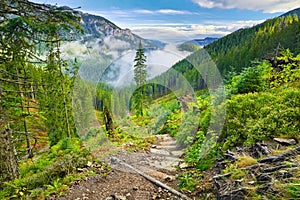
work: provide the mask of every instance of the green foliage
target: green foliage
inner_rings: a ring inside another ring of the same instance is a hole
[[[204,140],[204,136],[202,136],[201,138],[200,136],[199,142],[197,141],[190,146],[188,148],[186,152],[187,155],[186,155],[185,159],[187,163],[191,166],[192,166],[201,171],[207,170],[213,166],[215,162],[215,158],[220,156],[220,148],[218,144],[217,144],[211,148],[210,147],[208,152],[202,152],[202,148],[203,149],[207,148],[204,146],[209,146],[209,148],[211,144],[203,142]]]
[[[134,96],[133,102],[133,106],[135,110],[137,116],[143,116],[144,112],[143,113],[144,101],[146,97],[145,92],[146,76],[147,76],[146,65],[146,56],[144,55],[144,51],[142,46],[142,42],[140,40],[139,47],[137,50],[136,55],[134,61],[135,62],[134,67],[134,79],[136,83],[137,89]]]
[[[250,65],[251,60],[266,58],[269,53],[273,53],[279,43],[283,48],[289,48],[293,51],[298,54],[300,49],[299,46],[299,35],[300,29],[298,17],[297,15],[289,15],[268,20],[263,23],[250,28],[242,29],[239,30],[222,38],[207,46],[205,48],[211,55],[214,54],[214,59],[220,71],[224,74],[230,70],[230,66],[233,66],[235,71],[240,72],[244,68]]]
[[[279,44],[283,48],[289,48],[293,53],[300,54],[300,22],[297,15],[291,16],[284,16],[268,20],[263,23],[250,28],[241,29],[226,36],[208,45],[175,64],[171,69],[154,79],[161,83],[167,83],[167,88],[177,88],[178,86],[183,87],[182,80],[178,76],[178,72],[184,77],[195,90],[205,89],[206,85],[202,76],[196,69],[203,61],[203,52],[207,52],[215,63],[220,72],[224,77],[228,76],[228,73],[240,73],[244,68],[248,68],[253,60],[271,59],[276,56],[275,49],[277,49]],[[249,70],[244,76],[244,79],[239,88],[243,93],[247,92],[246,82],[262,82],[254,76],[258,72],[254,69]],[[251,91],[261,91],[263,85],[258,85],[252,84],[250,90]],[[168,91],[159,90],[164,94],[168,94]],[[234,91],[234,93],[238,93],[238,91]]]
[[[178,46],[180,47],[178,47],[181,51],[185,51],[194,52],[200,49],[202,47],[197,46],[199,45],[189,43],[185,43]]]
[[[237,93],[243,94],[253,92],[257,92],[261,91],[264,87],[264,83],[262,79],[261,74],[258,68],[254,67],[250,67],[252,68],[247,68],[243,70],[239,76],[234,84],[234,87],[231,89]]]
[[[71,95],[78,70],[76,63],[72,66],[69,66],[67,62],[61,60],[60,55],[60,51],[56,49],[56,47],[50,44],[50,48],[48,58],[48,62],[46,66],[45,72],[41,77],[49,83],[57,83],[55,84],[48,84],[44,87],[42,89],[43,92],[47,93],[47,95],[43,95],[38,98],[40,107],[44,112],[41,113],[45,119],[45,123],[49,136],[50,145],[52,146],[56,144],[59,140],[68,137],[72,137],[77,136],[74,118],[73,117],[72,97]],[[68,74],[62,73],[66,71],[68,72]]]
[[[5,119],[4,126],[8,126],[14,133],[15,141],[18,141],[19,145],[10,144],[11,150],[15,147],[18,156],[23,157],[25,151],[30,159],[33,156],[31,144],[31,137],[35,137],[40,132],[32,129],[33,125],[28,123],[28,121],[38,120],[39,125],[41,119],[45,119],[44,124],[50,136],[51,145],[53,145],[63,138],[67,136],[71,137],[76,135],[73,120],[70,94],[72,90],[73,78],[77,74],[76,61],[73,67],[68,63],[62,60],[60,56],[60,42],[68,37],[71,29],[75,31],[80,31],[79,19],[76,12],[71,9],[47,5],[42,5],[26,1],[17,0],[15,1],[2,1],[0,11],[0,42],[1,46],[0,55],[0,77],[1,81],[0,108],[0,119]],[[14,174],[13,170],[7,171],[2,166],[17,163],[12,160],[6,163],[0,162],[1,168],[1,174]],[[25,139],[20,136],[24,134]],[[4,150],[0,148],[0,153]]]
[[[179,181],[179,185],[181,189],[190,191],[190,192],[194,191],[196,186],[202,178],[204,176],[201,174],[196,170],[195,171],[191,171],[185,172],[177,176],[177,178]]]
[[[98,121],[96,119],[94,108],[98,109],[99,95],[98,87],[96,91],[96,96],[93,101],[93,91],[94,87],[90,84],[79,77],[78,76],[74,83],[72,98],[72,104],[74,116],[74,120],[75,122],[78,135],[82,136],[89,128],[94,121]],[[94,104],[96,105],[93,105],[93,102],[96,102]]]
[[[275,81],[270,84],[277,85],[286,83],[290,82],[294,82],[300,80],[300,54],[299,54],[295,57],[292,52],[288,49],[285,50],[283,50],[279,56],[277,58],[277,63],[279,63],[281,64],[278,64],[279,70],[280,71],[276,74],[274,76]]]
[[[251,93],[243,95],[238,95],[234,96],[226,102],[227,108],[227,116],[223,133],[222,138],[226,139],[224,146],[225,149],[238,145],[248,144],[252,144],[258,141],[266,140],[283,134],[287,137],[297,138],[299,131],[299,113],[294,110],[300,107],[300,92],[299,88],[291,88],[281,87],[283,88],[274,89],[268,92],[255,93]]]
[[[160,104],[155,104],[147,111],[149,119],[152,121],[154,120],[154,123],[152,123],[147,127],[155,134],[168,134],[172,136],[176,136],[179,126],[180,126],[181,114],[178,101],[174,99],[170,100],[171,99],[167,99],[169,101],[164,101],[167,100],[163,98],[159,100]]]
[[[223,174],[230,173],[231,173],[230,179],[233,180],[237,180],[241,179],[245,177],[247,173],[247,171],[245,170],[240,169],[240,168],[233,164],[231,164],[227,166],[222,172]]]
[[[85,141],[86,141],[90,139],[94,138],[99,134],[101,133],[101,129],[99,128],[90,128],[84,136],[83,138],[82,136],[82,140]]]
[[[100,82],[100,83],[97,84],[95,99],[94,107],[98,110],[103,111],[106,106],[110,111],[112,108],[112,104],[111,106],[112,98],[112,87],[111,87],[105,83]]]
[[[76,139],[72,139],[68,138],[61,141],[52,147],[50,151],[47,152],[38,156],[36,161],[29,160],[22,163],[20,167],[21,174],[21,178],[17,179],[16,178],[13,182],[5,183],[2,188],[4,189],[0,192],[1,199],[12,198],[16,199],[40,196],[47,196],[53,193],[59,193],[67,189],[67,185],[74,179],[70,178],[66,179],[68,177],[72,177],[76,172],[77,168],[81,168],[86,166],[87,162],[87,157],[90,153],[86,150],[81,148],[81,142]]]
[[[119,146],[123,146],[125,150],[131,151],[144,150],[149,149],[150,145],[154,143],[154,137],[147,135],[143,136],[140,132],[139,134],[138,131],[140,129],[136,129],[131,132],[124,131],[119,128],[115,130],[117,131],[116,136],[117,137],[115,143]]]
[[[299,73],[300,69],[300,63],[297,55],[295,58],[288,48],[287,50],[281,50],[280,54],[276,57],[276,64],[267,62],[263,62],[258,65],[244,70],[238,75],[234,76],[228,86],[229,94],[245,94],[243,95],[233,95],[226,103],[227,109],[227,116],[223,133],[222,138],[225,142],[223,146],[226,149],[237,145],[250,144],[258,141],[270,139],[282,135],[294,138],[298,138],[299,125],[296,121],[300,118],[295,109],[299,108],[299,86],[298,82],[300,79]]]
[[[296,181],[293,183],[289,183],[286,185],[286,189],[289,197],[291,198],[289,199],[299,199],[300,197],[300,181]]]
[[[188,111],[183,114],[182,121],[179,128],[178,132],[176,135],[176,139],[178,143],[182,145],[187,146],[193,143],[194,138],[198,128],[199,122],[199,118],[196,111]]]
[[[278,57],[281,70],[277,71],[270,63],[266,61],[255,65],[242,71],[239,75],[233,75],[227,86],[229,99],[221,106],[226,106],[226,115],[224,129],[216,145],[206,141],[209,126],[211,122],[211,109],[210,100],[205,94],[197,98],[198,102],[200,117],[198,130],[192,143],[187,149],[185,160],[189,165],[200,170],[205,170],[213,166],[215,158],[219,156],[221,149],[226,150],[230,148],[242,145],[252,145],[259,141],[268,140],[278,136],[299,139],[299,129],[300,131],[299,120],[300,116],[298,111],[300,106],[300,89],[298,72],[299,68],[299,61],[287,50],[282,50]],[[257,161],[245,157],[237,162],[236,165],[241,166],[246,166]],[[239,178],[245,175],[243,171],[232,169],[233,173],[233,177]],[[207,152],[203,152],[210,144],[213,147]],[[182,138],[187,139],[188,134],[181,133]],[[284,62],[281,55],[287,55]],[[286,73],[292,69],[294,73]],[[282,81],[281,77],[285,77],[286,81]],[[219,108],[216,105],[215,109]]]

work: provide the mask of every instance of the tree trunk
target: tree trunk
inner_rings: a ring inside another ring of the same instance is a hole
[[[12,134],[10,129],[6,128],[2,125],[0,128],[0,166],[1,182],[7,181],[11,181],[19,177],[19,173],[18,164],[16,156],[14,152],[14,148],[13,144],[11,140]]]
[[[113,121],[109,111],[107,107],[105,107],[104,110],[104,118],[107,134],[108,132],[108,137],[111,138],[115,137],[114,136],[114,130]]]
[[[33,156],[32,148],[31,147],[29,137],[27,124],[26,120],[26,116],[24,116],[23,121],[24,129],[26,140],[28,156],[28,158],[32,158]],[[20,77],[19,74],[17,67],[16,69],[16,73],[18,77],[18,89],[20,94],[21,99],[21,103],[22,113],[23,115],[25,112],[25,106],[23,101],[25,100],[24,95],[22,88],[22,84],[24,87],[25,83],[22,83],[22,81],[19,77]],[[24,68],[24,75],[26,78],[26,72]],[[29,103],[27,100],[27,106],[29,107]],[[27,107],[27,112],[30,113],[28,108]]]

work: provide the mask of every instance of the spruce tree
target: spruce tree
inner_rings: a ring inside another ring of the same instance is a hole
[[[56,70],[55,77],[60,77],[60,82],[57,82],[58,79],[44,79],[46,74],[49,75],[46,68],[52,64],[59,64],[62,62],[59,56],[55,56],[58,50],[59,45],[63,38],[69,37],[69,30],[81,30],[79,20],[78,13],[69,8],[55,7],[49,5],[33,3],[27,0],[8,0],[6,1],[1,1],[0,5],[0,185],[5,181],[10,181],[19,177],[18,162],[16,154],[21,157],[24,150],[22,145],[25,134],[26,146],[26,150],[28,157],[32,157],[32,150],[30,142],[30,138],[36,139],[34,133],[30,132],[32,123],[27,122],[30,118],[41,117],[42,113],[49,117],[52,110],[46,108],[55,100],[56,104],[52,107],[58,107],[63,104],[64,113],[64,117],[60,118],[67,126],[71,131],[73,122],[71,115],[72,113],[70,99],[67,97],[71,90],[72,85],[69,77],[62,73],[67,68],[59,65],[60,68]],[[51,93],[52,89],[61,90],[62,101],[46,98],[47,94]],[[46,128],[51,127],[58,128],[55,123],[46,125]],[[43,99],[49,99],[48,103],[41,106]],[[65,33],[59,38],[55,36],[59,33]],[[44,60],[42,54],[47,55],[47,61]],[[50,45],[57,51],[48,52],[51,50]],[[47,87],[54,84],[57,87]],[[49,130],[48,135],[53,134]],[[53,63],[47,63],[48,60]],[[34,114],[30,113],[34,110]]]
[[[145,92],[144,90],[146,82],[146,74],[147,76],[146,67],[146,57],[142,46],[142,42],[140,40],[139,46],[136,52],[136,55],[134,61],[134,79],[136,83],[137,87],[134,98],[134,107],[136,114],[136,116],[143,116],[143,111],[145,96]]]

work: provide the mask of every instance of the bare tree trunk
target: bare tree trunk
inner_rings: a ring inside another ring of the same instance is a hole
[[[29,137],[27,124],[26,120],[26,116],[24,116],[23,120],[24,130],[26,139],[27,149],[28,154],[28,158],[32,158],[33,156],[32,148],[31,147]],[[19,73],[17,67],[16,69],[16,73],[18,77],[18,88],[20,93],[21,101],[22,112],[23,114],[24,115],[25,111],[25,110],[24,99],[25,101],[24,94],[22,88],[22,82],[20,78],[19,77]],[[25,74],[24,78],[26,75],[26,73],[24,69],[24,74]],[[29,113],[29,108],[27,108],[27,112]],[[27,102],[27,106],[29,106],[28,100]],[[25,84],[24,82],[23,85]]]
[[[71,138],[71,134],[70,127],[69,118],[67,106],[65,90],[64,86],[64,82],[62,83],[62,87],[64,98],[63,96],[64,103],[65,119],[66,119],[67,131],[68,137]]]
[[[107,107],[105,105],[104,112],[104,118],[107,134],[108,132],[108,137],[111,138],[115,137],[114,136],[114,130],[113,121],[109,111]]]
[[[65,89],[65,79],[63,73],[62,67],[62,63],[59,63],[59,67],[60,77],[62,81],[61,84],[62,93],[63,97],[64,109],[64,113],[66,122],[67,134],[67,135],[70,139],[72,135],[71,134],[71,130],[70,126],[68,110],[67,106],[67,102],[66,97],[68,94],[66,94]],[[57,43],[57,47],[59,55],[60,58],[59,44],[60,43]]]
[[[14,146],[11,139],[12,135],[11,130],[7,128],[4,128],[4,126],[1,126],[0,129],[0,166],[1,182],[7,181],[11,181],[19,177],[19,173],[18,164],[16,156],[14,152]]]

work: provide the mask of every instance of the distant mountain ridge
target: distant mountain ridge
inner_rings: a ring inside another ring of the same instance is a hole
[[[280,16],[286,16],[295,14],[298,15],[299,19],[300,17],[300,7],[298,8],[297,8],[286,13]]]
[[[220,38],[207,37],[203,39],[194,39],[183,43],[186,44],[194,44],[198,46],[202,47],[206,46],[215,41],[219,39]]]
[[[130,29],[123,29],[114,24],[114,23],[103,17],[90,14],[86,13],[80,13],[82,19],[81,23],[84,30],[85,36],[91,38],[96,38],[113,37],[120,40],[124,41],[129,42],[131,46],[129,47],[134,48],[136,48],[140,40],[141,41],[142,41],[144,48],[150,48],[154,49],[159,48],[156,44],[137,35],[132,33]]]

